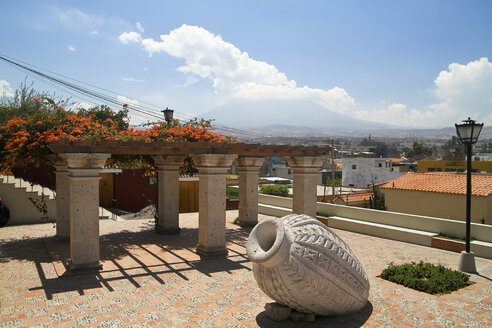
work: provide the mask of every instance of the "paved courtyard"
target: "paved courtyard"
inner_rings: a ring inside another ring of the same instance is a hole
[[[227,237],[229,253],[228,258],[202,261],[194,251],[198,238],[198,214],[181,214],[181,235],[160,235],[152,230],[153,224],[147,219],[123,221],[102,220],[100,225],[102,270],[96,273],[74,275],[64,270],[70,244],[53,241],[55,230],[51,223],[28,226],[14,226],[0,229],[0,327],[216,327],[492,327],[492,260],[477,258],[478,275],[472,275],[473,285],[448,295],[433,296],[402,287],[377,277],[390,262],[399,263],[422,260],[456,269],[459,254],[451,252],[338,230],[333,230],[342,237],[360,260],[370,279],[371,288],[369,302],[360,313],[345,316],[318,318],[315,323],[273,322],[264,313],[264,304],[271,301],[256,286],[244,246],[251,229],[243,229],[230,223],[237,215],[237,211],[227,211]]]

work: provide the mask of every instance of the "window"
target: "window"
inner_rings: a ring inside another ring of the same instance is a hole
[[[379,163],[378,166],[381,167],[382,167],[382,163]]]
[[[352,167],[352,169],[356,169],[357,168],[356,164],[353,164]]]

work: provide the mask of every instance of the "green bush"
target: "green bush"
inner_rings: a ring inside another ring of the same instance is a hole
[[[438,266],[421,261],[418,264],[414,262],[409,264],[397,265],[390,263],[388,267],[381,274],[381,278],[413,289],[431,294],[438,294],[449,293],[470,285],[469,278],[470,276],[459,271],[449,269],[439,265]]]
[[[235,200],[239,199],[239,188],[237,187],[231,186],[227,186],[226,189],[226,198],[230,199],[231,200]]]
[[[289,195],[289,190],[286,186],[282,185],[262,185],[259,190],[260,193],[263,194],[273,195],[277,196],[288,197]]]

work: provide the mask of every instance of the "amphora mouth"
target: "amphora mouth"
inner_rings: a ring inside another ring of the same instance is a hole
[[[272,258],[277,252],[281,246],[285,233],[283,225],[277,219],[269,218],[258,223],[252,231],[248,239],[247,245],[246,247],[248,256],[252,262],[266,264],[266,262]]]

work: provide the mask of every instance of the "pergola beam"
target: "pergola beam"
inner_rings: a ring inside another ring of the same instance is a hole
[[[65,140],[55,142],[51,143],[47,146],[55,153],[110,153],[114,155],[181,155],[204,154],[235,154],[241,156],[263,157],[268,156],[325,156],[330,154],[331,150],[331,146],[302,146],[280,145],[269,145],[234,143],[186,142],[156,142],[130,141],[126,142],[122,141],[103,141],[99,142],[87,141],[83,141],[69,142]]]

